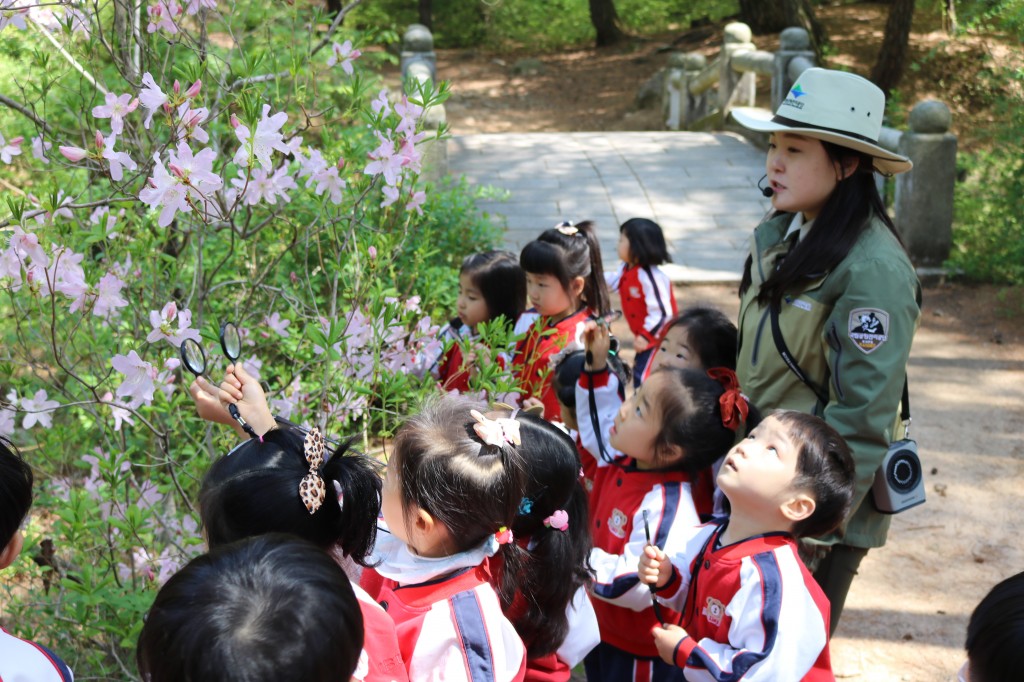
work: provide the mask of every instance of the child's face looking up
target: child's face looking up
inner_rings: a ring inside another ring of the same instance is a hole
[[[652,375],[640,387],[629,400],[625,401],[616,416],[609,434],[609,442],[613,447],[635,459],[639,469],[647,469],[664,466],[670,463],[659,457],[655,450],[656,441],[662,430],[662,416],[659,408],[653,400],[659,393],[665,378],[659,375]]]
[[[682,369],[703,369],[699,358],[691,349],[689,345],[689,335],[684,325],[677,325],[672,327],[666,332],[651,361],[651,372],[661,367],[672,367]]]
[[[799,451],[797,446],[789,437],[787,428],[776,418],[768,417],[755,428],[749,436],[734,446],[725,458],[717,478],[718,485],[729,500],[734,510],[740,508],[746,513],[755,513],[765,510],[776,510],[793,496],[792,484],[796,476]]]
[[[475,329],[476,325],[489,319],[490,316],[486,301],[478,288],[469,275],[460,273],[459,282],[459,291],[457,299],[457,315],[464,325]]]

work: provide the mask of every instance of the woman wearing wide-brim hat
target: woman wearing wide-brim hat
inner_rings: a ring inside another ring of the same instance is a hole
[[[856,492],[844,528],[818,541],[805,557],[832,605],[832,631],[838,622],[852,579],[868,549],[884,545],[891,517],[875,510],[870,491],[873,478],[895,434],[910,348],[920,317],[920,283],[877,190],[874,172],[890,175],[911,170],[911,161],[878,146],[885,104],[884,94],[869,81],[850,73],[814,68],[803,72],[774,116],[743,108],[732,112],[737,121],[749,129],[771,133],[765,169],[773,207],[771,215],[755,229],[740,289],[738,375],[744,391],[761,410],[792,409],[819,415],[839,431],[851,447],[856,465]],[[787,348],[806,382],[782,359],[781,348]],[[783,344],[777,342],[773,333],[773,308]]]

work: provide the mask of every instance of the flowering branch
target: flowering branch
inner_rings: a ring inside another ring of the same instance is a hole
[[[313,48],[310,53],[310,57],[313,56],[329,43],[334,32],[342,22],[346,15],[361,4],[363,0],[355,0],[340,10],[320,43]]]
[[[20,113],[34,122],[38,126],[48,133],[53,134],[53,129],[47,122],[39,117],[32,111],[26,107],[0,93],[0,103]]]

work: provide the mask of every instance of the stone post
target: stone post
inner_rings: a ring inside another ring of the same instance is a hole
[[[900,136],[898,152],[910,158],[914,165],[911,171],[896,176],[894,206],[897,224],[915,266],[927,268],[941,266],[948,257],[952,242],[953,199],[956,177],[957,137],[948,131],[951,124],[951,112],[943,102],[927,100],[918,104],[912,109],[909,119],[910,129]]]
[[[753,106],[756,84],[756,75],[750,72],[742,73],[733,70],[731,60],[732,53],[740,51],[751,51],[757,49],[752,42],[752,32],[749,26],[740,22],[733,22],[726,25],[724,32],[724,40],[720,60],[718,103],[723,122],[728,116],[729,110],[733,105]]]
[[[436,80],[436,55],[434,51],[432,34],[429,28],[420,24],[411,24],[406,30],[403,36],[402,50],[400,57],[400,71],[404,80],[406,78],[409,65],[417,62],[424,63],[429,66],[431,81]]]
[[[779,49],[775,54],[775,62],[771,93],[772,97],[771,102],[772,112],[776,111],[791,89],[795,81],[790,72],[789,66],[791,61],[799,57],[814,65],[815,55],[810,46],[810,39],[807,31],[800,27],[790,27],[781,32]]]
[[[416,145],[422,156],[422,171],[420,176],[423,180],[435,183],[448,174],[449,162],[447,144],[447,136],[437,139],[436,134],[439,129],[446,125],[446,112],[443,103],[427,109],[422,116],[423,130],[429,136]]]
[[[706,67],[706,58],[698,53],[681,53],[675,52],[670,55],[664,79],[662,100],[663,112],[666,118],[666,128],[670,130],[679,130],[688,126],[691,121],[706,114],[706,96],[702,94],[694,98],[689,92],[689,81]]]

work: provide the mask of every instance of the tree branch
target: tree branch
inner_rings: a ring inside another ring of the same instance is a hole
[[[54,132],[53,128],[45,121],[37,116],[33,111],[0,93],[0,103],[20,113],[31,120],[46,132],[52,135]]]
[[[310,53],[310,57],[314,56],[320,50],[327,45],[336,29],[338,28],[346,15],[362,3],[363,0],[355,0],[348,5],[342,8],[338,13],[321,42],[314,47]]]

